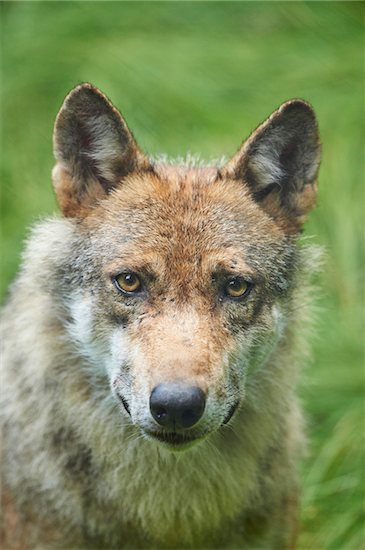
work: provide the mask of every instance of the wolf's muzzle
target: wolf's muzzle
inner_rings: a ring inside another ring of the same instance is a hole
[[[151,414],[154,419],[159,425],[174,431],[187,429],[196,425],[203,415],[205,407],[205,394],[199,387],[193,386],[188,386],[182,383],[171,383],[158,384],[153,390],[150,397],[150,408]]]

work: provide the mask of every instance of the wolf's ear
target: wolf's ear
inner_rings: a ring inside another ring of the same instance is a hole
[[[96,88],[89,84],[82,84],[72,90],[66,98],[57,117],[54,130],[54,153],[57,163],[53,171],[53,178],[56,195],[60,206],[66,216],[84,216],[93,204],[121,182],[123,178],[131,172],[148,169],[149,163],[139,150],[134,138],[120,114],[103,94]]]
[[[313,109],[309,104],[301,100],[292,100],[285,103],[257,128],[236,154],[220,172],[223,176],[241,180],[248,185],[254,198],[268,214],[291,231],[299,230],[307,214],[314,206],[316,199],[316,181],[320,160],[321,149],[317,124]]]

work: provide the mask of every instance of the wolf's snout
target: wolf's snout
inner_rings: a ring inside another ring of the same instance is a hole
[[[150,397],[150,410],[153,417],[158,424],[162,426],[173,430],[190,428],[196,424],[202,416],[205,408],[205,394],[199,387],[186,385],[178,383],[166,383],[157,385],[153,390]]]

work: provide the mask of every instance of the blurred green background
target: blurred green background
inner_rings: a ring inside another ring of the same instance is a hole
[[[319,205],[307,224],[305,238],[327,247],[327,260],[319,281],[321,289],[318,293],[319,319],[315,332],[313,361],[306,371],[302,393],[309,424],[309,452],[302,469],[302,523],[299,547],[311,549],[364,549],[364,477],[363,400],[364,378],[363,355],[363,295],[361,272],[363,264],[364,166],[364,101],[364,2],[2,2],[2,131],[2,297],[17,268],[28,224],[57,210],[49,177],[53,163],[51,138],[54,119],[66,92],[76,84],[88,80],[102,89],[122,111],[142,148],[149,153],[165,152],[174,156],[196,151],[209,158],[232,154],[251,130],[287,98],[300,97],[311,101],[318,115],[323,144]]]

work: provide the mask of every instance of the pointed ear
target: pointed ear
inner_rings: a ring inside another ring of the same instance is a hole
[[[82,84],[72,90],[66,98],[57,117],[54,130],[54,153],[57,163],[53,171],[53,178],[56,195],[60,206],[66,216],[84,216],[95,203],[118,185],[125,176],[134,171],[148,169],[149,163],[139,150],[134,138],[120,114],[103,94],[96,88],[89,84]]]
[[[314,206],[316,199],[316,181],[320,160],[320,146],[318,129],[314,111],[309,104],[301,100],[292,100],[285,103],[276,111],[255,131],[221,172],[222,176],[238,179],[247,184],[254,198],[267,213],[288,229],[292,231],[299,231],[306,215]]]

